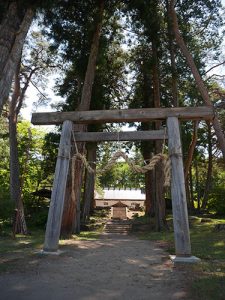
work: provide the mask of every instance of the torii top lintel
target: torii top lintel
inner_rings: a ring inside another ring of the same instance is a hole
[[[213,107],[207,106],[201,106],[199,107],[187,107],[165,108],[150,108],[132,109],[110,110],[81,111],[61,112],[53,112],[33,113],[31,122],[35,125],[55,125],[63,123],[65,120],[69,120],[75,123],[82,124],[107,123],[134,122],[146,122],[158,120],[164,120],[170,117],[176,117],[182,120],[212,120],[214,116],[214,111]]]

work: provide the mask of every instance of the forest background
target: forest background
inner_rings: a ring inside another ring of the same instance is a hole
[[[125,1],[96,1],[38,1],[30,7],[29,1],[0,1],[1,11],[0,19],[2,28],[8,24],[8,29],[16,31],[25,24],[25,18],[30,16],[29,31],[12,72],[8,93],[3,90],[0,94],[4,102],[0,124],[0,220],[2,224],[13,224],[14,232],[27,233],[26,222],[30,226],[45,226],[49,202],[48,198],[37,195],[36,191],[52,187],[61,127],[46,130],[31,125],[30,121],[24,120],[23,107],[30,106],[33,96],[29,95],[29,85],[38,92],[38,99],[34,105],[35,108],[51,103],[53,109],[59,111],[71,111],[76,110],[192,106],[199,106],[207,104],[203,94],[196,81],[196,77],[177,39],[175,23],[177,19],[180,32],[209,95],[210,103],[215,108],[223,133],[225,129],[224,75],[221,71],[225,63],[224,46],[224,9],[220,0],[204,1]],[[223,154],[214,124],[188,121],[182,123],[181,127],[188,207],[192,213],[208,212],[219,215],[225,216],[225,174]],[[162,187],[160,166],[155,172],[149,172],[143,175],[133,173],[125,163],[120,162],[103,176],[96,176],[95,188],[100,190],[104,187],[125,188],[146,188],[146,214],[151,216],[158,215],[158,231],[165,226],[165,197],[170,198],[170,192]],[[163,144],[150,142],[134,143],[124,143],[119,142],[87,145],[80,145],[80,151],[86,153],[91,163],[98,169],[102,168],[116,150],[122,149],[132,157],[137,164],[147,163],[151,156],[162,151]],[[94,205],[87,195],[93,195],[94,187],[87,191],[88,174],[83,170],[79,175],[78,190],[76,194],[76,203],[81,203],[81,217],[85,223]],[[77,225],[66,221],[77,214],[77,209],[69,206],[70,215],[64,213],[63,231],[69,233],[77,230]],[[93,131],[119,131],[124,124],[106,124],[106,126],[93,126],[87,129]],[[166,124],[143,123],[130,125],[137,130],[158,129]],[[53,90],[58,99],[49,96],[48,86],[54,80]],[[17,17],[17,23],[9,24],[14,12]],[[70,203],[70,199],[66,199],[66,204]],[[1,44],[0,51],[4,50]]]

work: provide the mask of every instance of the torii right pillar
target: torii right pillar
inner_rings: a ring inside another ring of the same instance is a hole
[[[191,255],[191,248],[188,217],[186,195],[184,173],[183,166],[182,149],[181,142],[179,125],[179,121],[177,117],[167,117],[168,139],[168,144],[169,154],[171,162],[171,191],[172,201],[173,221],[174,231],[175,245],[176,255],[170,257],[174,263],[196,263],[201,259]]]

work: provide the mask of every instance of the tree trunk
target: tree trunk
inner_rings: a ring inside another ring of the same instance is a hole
[[[17,116],[13,115],[9,115],[9,132],[10,154],[10,195],[11,199],[15,204],[15,215],[13,219],[13,233],[27,234],[27,229],[25,219],[24,210],[21,192],[20,176],[19,163],[18,153],[17,134]]]
[[[194,212],[195,209],[194,202],[194,197],[193,184],[193,180],[192,167],[190,167],[189,174],[189,184],[190,196],[190,200],[191,208]]]
[[[187,158],[184,165],[184,173],[186,192],[187,204],[189,209],[193,209],[192,205],[190,189],[189,184],[189,171],[191,170],[191,166],[193,158],[194,150],[196,145],[197,139],[198,121],[194,121],[193,130],[193,134],[191,143],[189,147],[188,152]]]
[[[155,170],[151,171],[149,171],[145,173],[145,193],[146,197],[145,202],[145,214],[153,217],[155,214]],[[154,102],[152,90],[151,85],[152,87],[152,77],[149,68],[147,71],[144,65],[142,65],[143,78],[144,78],[143,86],[143,90],[144,100],[143,107],[152,107],[154,106]],[[142,141],[141,144],[141,151],[144,159],[148,162],[151,158],[153,154],[154,150],[154,142],[150,141]],[[153,129],[153,125],[149,123],[142,123],[141,125],[141,129],[146,131],[149,130]]]
[[[169,12],[169,2],[170,1],[166,0],[167,14],[167,21],[168,41],[168,45],[170,54],[171,70],[171,76],[172,74],[171,83],[171,89],[172,99],[172,103],[174,107],[178,107],[179,106],[178,97],[178,92],[177,75],[177,71],[175,57],[175,51],[174,38],[172,22],[170,13]]]
[[[196,189],[195,189],[197,196],[197,209],[199,213],[200,211],[200,193],[199,178],[199,172],[198,163],[196,159],[195,164],[195,169],[196,185]]]
[[[82,92],[80,105],[78,110],[89,110],[90,108],[91,99],[92,93],[92,88],[94,81],[96,67],[96,63],[98,54],[99,44],[100,38],[103,19],[104,5],[104,0],[101,0],[99,5],[99,9],[98,18],[95,31],[93,37],[88,64],[83,87]]]
[[[151,217],[154,217],[155,213],[155,171],[153,170],[145,173],[145,192],[146,196],[145,205],[145,214]]]
[[[185,185],[186,195],[187,205],[188,209],[191,209],[191,197],[190,192],[189,181],[189,177],[188,175],[186,182],[185,180]]]
[[[93,202],[94,195],[95,179],[95,174],[93,173],[89,173],[86,169],[85,176],[84,196],[84,200],[83,211],[82,220],[84,223],[89,219],[91,208],[91,206]],[[96,156],[97,144],[95,143],[90,143],[88,144],[87,145],[87,157],[89,164],[92,168],[94,170],[96,170],[96,166],[95,162],[96,160]]]
[[[173,28],[176,41],[181,50],[181,51],[186,59],[188,65],[195,79],[196,85],[206,105],[210,106],[214,106],[213,105],[210,99],[207,88],[204,83],[196,66],[192,56],[189,51],[179,30],[179,27],[176,12],[174,6],[174,0],[170,0],[170,13],[173,24]],[[225,138],[219,120],[217,116],[215,116],[213,120],[213,126],[218,140],[219,146],[222,152],[224,160],[225,162]]]
[[[9,133],[10,155],[10,195],[11,199],[15,204],[15,214],[13,220],[13,233],[27,234],[27,228],[25,219],[24,210],[21,191],[20,172],[18,152],[17,131],[17,107],[18,101],[20,97],[20,80],[19,76],[20,72],[20,61],[19,63],[16,72],[14,90],[10,104],[9,117]]]
[[[164,178],[163,165],[162,163],[158,163],[155,169],[155,216],[156,221],[155,226],[156,226],[156,230],[159,231],[165,228],[166,222],[166,211],[164,193]],[[158,53],[157,44],[155,39],[153,39],[152,42],[153,67],[153,87],[154,107],[159,109],[160,105],[160,83],[159,74]],[[155,144],[155,152],[157,153],[161,153],[162,151],[163,142],[161,141],[156,141]],[[155,126],[155,130],[160,129],[161,125],[161,121],[156,121]]]
[[[208,127],[208,162],[207,177],[206,181],[205,186],[202,203],[201,209],[206,209],[208,200],[209,194],[212,184],[212,175],[213,163],[212,146],[212,136],[211,129],[211,125],[208,121],[207,125]]]
[[[161,231],[163,229],[167,227],[166,218],[166,210],[164,194],[164,186],[163,188],[164,178],[163,166],[162,162],[161,162],[157,164],[155,172],[155,191],[156,197],[155,195],[156,200],[155,207],[155,227],[157,231]]]
[[[72,232],[80,233],[80,199],[82,182],[83,170],[82,164],[80,160],[77,160],[75,167],[75,181],[73,185],[75,189],[74,193],[75,197],[74,201],[71,197],[71,178],[68,178],[64,208],[62,227],[61,233],[68,234]],[[91,101],[92,87],[93,86],[96,67],[96,62],[98,53],[100,37],[102,25],[104,8],[104,0],[100,0],[98,18],[95,31],[93,37],[86,73],[83,87],[82,91],[81,100],[78,110],[89,110]],[[87,131],[87,125],[76,125],[75,123],[74,128],[75,131]],[[85,145],[84,143],[80,143],[81,151],[84,151]]]
[[[1,26],[0,37],[0,114],[1,114],[3,106],[6,102],[8,98],[12,82],[13,77],[15,73],[21,54],[25,39],[33,19],[34,13],[33,9],[19,9],[17,0],[9,4],[8,10],[5,17],[2,22]]]
[[[194,121],[193,132],[192,140],[188,150],[188,153],[187,158],[185,162],[184,173],[185,181],[187,181],[188,177],[188,173],[190,169],[192,161],[195,148],[197,142],[197,138],[198,124],[199,124],[198,121]]]
[[[153,217],[155,214],[155,170],[153,170],[145,173],[145,196],[146,194],[145,203],[145,215]],[[152,156],[151,150],[154,147],[149,145],[151,143],[142,143],[142,154],[145,161],[146,159],[147,163]]]
[[[80,215],[80,209],[79,202],[77,205],[77,199],[80,199],[80,197],[83,175],[83,167],[82,163],[80,159],[76,159],[73,165],[71,159],[70,163],[66,188],[66,192],[65,197],[63,215],[62,219],[61,234],[62,236],[66,237],[70,236],[74,232],[78,233],[77,226],[78,221],[77,219]],[[84,147],[84,143],[77,143],[75,150],[74,140],[72,142],[71,158],[77,151],[83,155],[85,154]],[[82,131],[84,125],[80,125]],[[78,128],[78,125],[76,125],[76,128]]]

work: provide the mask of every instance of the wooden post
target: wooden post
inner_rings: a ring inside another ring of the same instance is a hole
[[[47,252],[52,252],[57,251],[58,247],[62,217],[64,201],[66,185],[67,178],[69,166],[71,145],[71,135],[73,122],[69,121],[64,121],[63,123],[58,154],[56,166],[52,193],[50,205],[49,209],[48,218],[45,236],[44,248],[43,250]]]
[[[176,255],[178,257],[184,257],[191,256],[191,249],[188,218],[186,198],[185,185],[183,166],[182,153],[180,134],[179,126],[179,122],[177,117],[168,117],[167,121],[168,133],[168,141],[169,153],[171,161],[172,180],[171,181],[172,206],[173,210],[173,220],[175,241]]]
[[[83,213],[82,220],[84,223],[89,219],[91,208],[93,201],[94,196],[95,180],[95,174],[93,173],[88,172],[86,168],[85,175],[85,181],[84,194],[84,198]],[[86,144],[87,154],[87,158],[91,167],[96,170],[96,164],[92,163],[96,161],[96,157],[97,143],[88,143]]]

